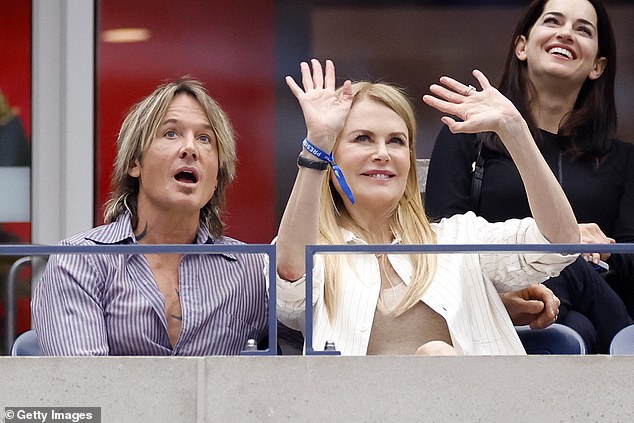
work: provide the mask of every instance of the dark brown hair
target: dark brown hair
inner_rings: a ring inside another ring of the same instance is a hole
[[[566,150],[588,158],[599,158],[609,150],[617,122],[614,90],[616,67],[616,46],[614,32],[606,9],[600,0],[588,0],[593,6],[597,15],[598,49],[598,57],[604,57],[608,60],[605,69],[597,80],[586,79],[579,93],[572,111],[562,121],[558,133],[570,137],[571,143],[565,147]],[[537,143],[541,143],[541,135],[531,115],[528,90],[535,90],[528,76],[526,61],[520,61],[515,54],[516,43],[520,36],[528,37],[530,31],[542,13],[548,0],[535,0],[529,6],[521,18],[512,37],[503,74],[498,89],[513,102],[527,122]],[[478,136],[486,146],[499,151],[504,149],[498,137],[491,133],[485,133]]]

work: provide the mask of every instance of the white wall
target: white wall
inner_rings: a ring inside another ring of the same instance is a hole
[[[634,357],[616,356],[437,357],[393,356],[353,357],[265,357],[244,356],[190,358],[106,357],[60,358],[0,357],[0,371],[4,383],[0,384],[0,414],[6,406],[39,407],[101,407],[102,422],[352,422],[634,422]]]

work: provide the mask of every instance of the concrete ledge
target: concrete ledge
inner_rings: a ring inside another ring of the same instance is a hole
[[[91,406],[102,407],[102,422],[171,422],[352,421],[433,421],[437,422],[634,421],[634,357],[596,356],[462,357],[242,357],[164,358],[144,357],[72,358],[0,357],[0,373],[4,382],[0,385],[0,408],[7,406]]]

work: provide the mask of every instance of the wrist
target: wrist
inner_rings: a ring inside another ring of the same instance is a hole
[[[297,164],[298,168],[304,167],[322,172],[328,169],[329,162],[313,157],[308,157],[305,155],[303,150],[298,156],[297,160]]]

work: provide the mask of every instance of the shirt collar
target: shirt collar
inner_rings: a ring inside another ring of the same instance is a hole
[[[86,239],[102,245],[123,244],[136,244],[137,242],[132,227],[131,220],[131,216],[129,212],[125,212],[117,217],[115,221],[109,224],[97,227],[87,233],[85,237]],[[200,224],[196,236],[195,244],[208,244],[223,245],[228,243],[225,237],[214,239],[206,226]],[[224,257],[231,260],[237,260],[235,254],[229,253],[219,253]]]
[[[343,239],[346,244],[358,244],[367,245],[367,242],[366,242],[360,238],[355,234],[347,229],[341,228],[342,235]],[[397,237],[390,243],[393,245],[402,243],[401,237]]]

